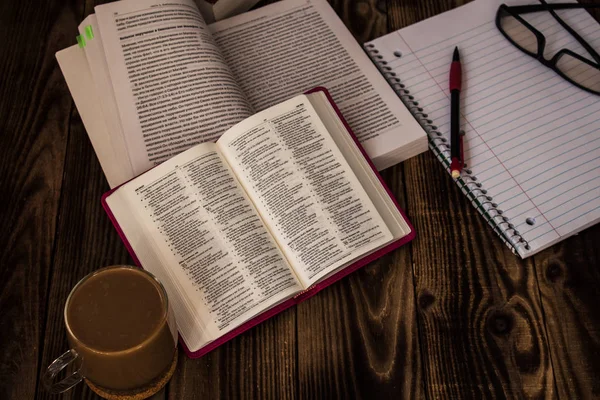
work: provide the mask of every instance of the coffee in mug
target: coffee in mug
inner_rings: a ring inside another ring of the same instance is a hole
[[[72,290],[66,302],[64,316],[68,340],[71,348],[50,366],[45,377],[46,386],[53,392],[63,392],[85,378],[93,389],[99,388],[112,392],[126,392],[145,389],[165,375],[171,368],[176,355],[177,335],[173,314],[169,308],[167,295],[162,285],[153,275],[139,268],[124,266],[114,266],[101,269],[83,278]],[[70,377],[58,383],[52,382],[60,370],[75,361],[80,368]]]

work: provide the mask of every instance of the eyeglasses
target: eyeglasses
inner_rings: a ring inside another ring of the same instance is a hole
[[[547,67],[552,69],[569,82],[576,86],[593,94],[600,95],[600,55],[576,32],[570,27],[556,14],[555,10],[590,8],[600,7],[600,4],[557,3],[549,4],[543,0],[539,0],[542,4],[532,5],[510,6],[503,4],[499,7],[496,16],[496,25],[499,30],[512,44],[525,53],[535,58]],[[549,11],[556,21],[571,34],[591,56],[593,61],[568,49],[563,48],[559,51],[548,61],[544,56],[544,52],[546,45],[546,39],[544,35],[519,15],[529,13]]]

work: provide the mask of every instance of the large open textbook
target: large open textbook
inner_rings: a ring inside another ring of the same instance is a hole
[[[207,26],[193,0],[124,0],[95,7],[95,13],[87,17],[80,26],[79,44],[58,52],[57,58],[111,188],[199,143],[215,141],[229,128],[253,114],[316,86],[327,87],[360,141],[379,170],[427,150],[426,134],[406,108],[325,0],[285,0]]]

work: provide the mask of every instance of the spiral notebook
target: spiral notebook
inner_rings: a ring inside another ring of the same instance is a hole
[[[500,4],[525,4],[506,0],[477,0],[468,4],[387,35],[365,44],[365,49],[409,109],[428,132],[429,146],[449,172],[449,147],[450,103],[448,89],[448,73],[454,47],[459,46],[463,71],[463,89],[461,95],[461,128],[465,131],[464,148],[466,167],[457,184],[495,231],[514,252],[525,258],[600,221],[600,97],[588,93],[571,85],[551,70],[512,46],[495,27],[495,15]],[[523,16],[547,37],[547,59],[563,47],[586,54],[578,42],[565,31],[549,13],[537,13]],[[596,49],[600,49],[600,25],[584,10],[559,11],[560,16]]]

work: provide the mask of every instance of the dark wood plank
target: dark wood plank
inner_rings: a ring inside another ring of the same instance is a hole
[[[408,192],[416,194],[408,197],[409,215],[419,235],[413,246],[415,289],[417,296],[420,339],[423,359],[425,389],[431,398],[554,398],[553,372],[546,337],[534,266],[531,260],[523,262],[510,252],[461,193],[432,154],[427,153],[405,163]]]
[[[600,268],[600,226],[597,225],[572,238],[550,248],[535,256],[536,268],[545,317],[548,338],[558,394],[561,399],[585,399],[600,398],[600,312]]]
[[[322,292],[298,306],[299,384],[301,398],[345,398],[411,399],[423,397],[418,339],[408,249],[403,249],[383,258]]]
[[[382,36],[388,32],[387,27],[386,3],[385,0],[363,0],[359,1],[351,0],[328,0],[340,18],[348,28],[359,43],[361,44],[369,40]]]
[[[61,191],[71,98],[56,64],[54,52],[71,42],[68,33],[74,29],[73,14],[78,14],[73,4],[52,0],[40,1],[1,2],[0,46],[0,173],[0,257],[2,287],[0,291],[0,336],[3,340],[0,355],[0,398],[33,398],[35,393],[40,354],[43,345],[48,281],[51,270],[56,223]]]
[[[296,368],[296,309],[290,309],[239,336],[198,360],[191,360],[185,357],[180,357],[178,367],[169,386],[169,399],[228,399],[232,398],[249,399],[257,398],[264,399],[297,399],[296,390],[297,373]]]
[[[304,303],[298,306],[299,384],[301,398],[403,398],[407,399],[422,398],[423,392],[416,320],[408,248],[383,258]]]

